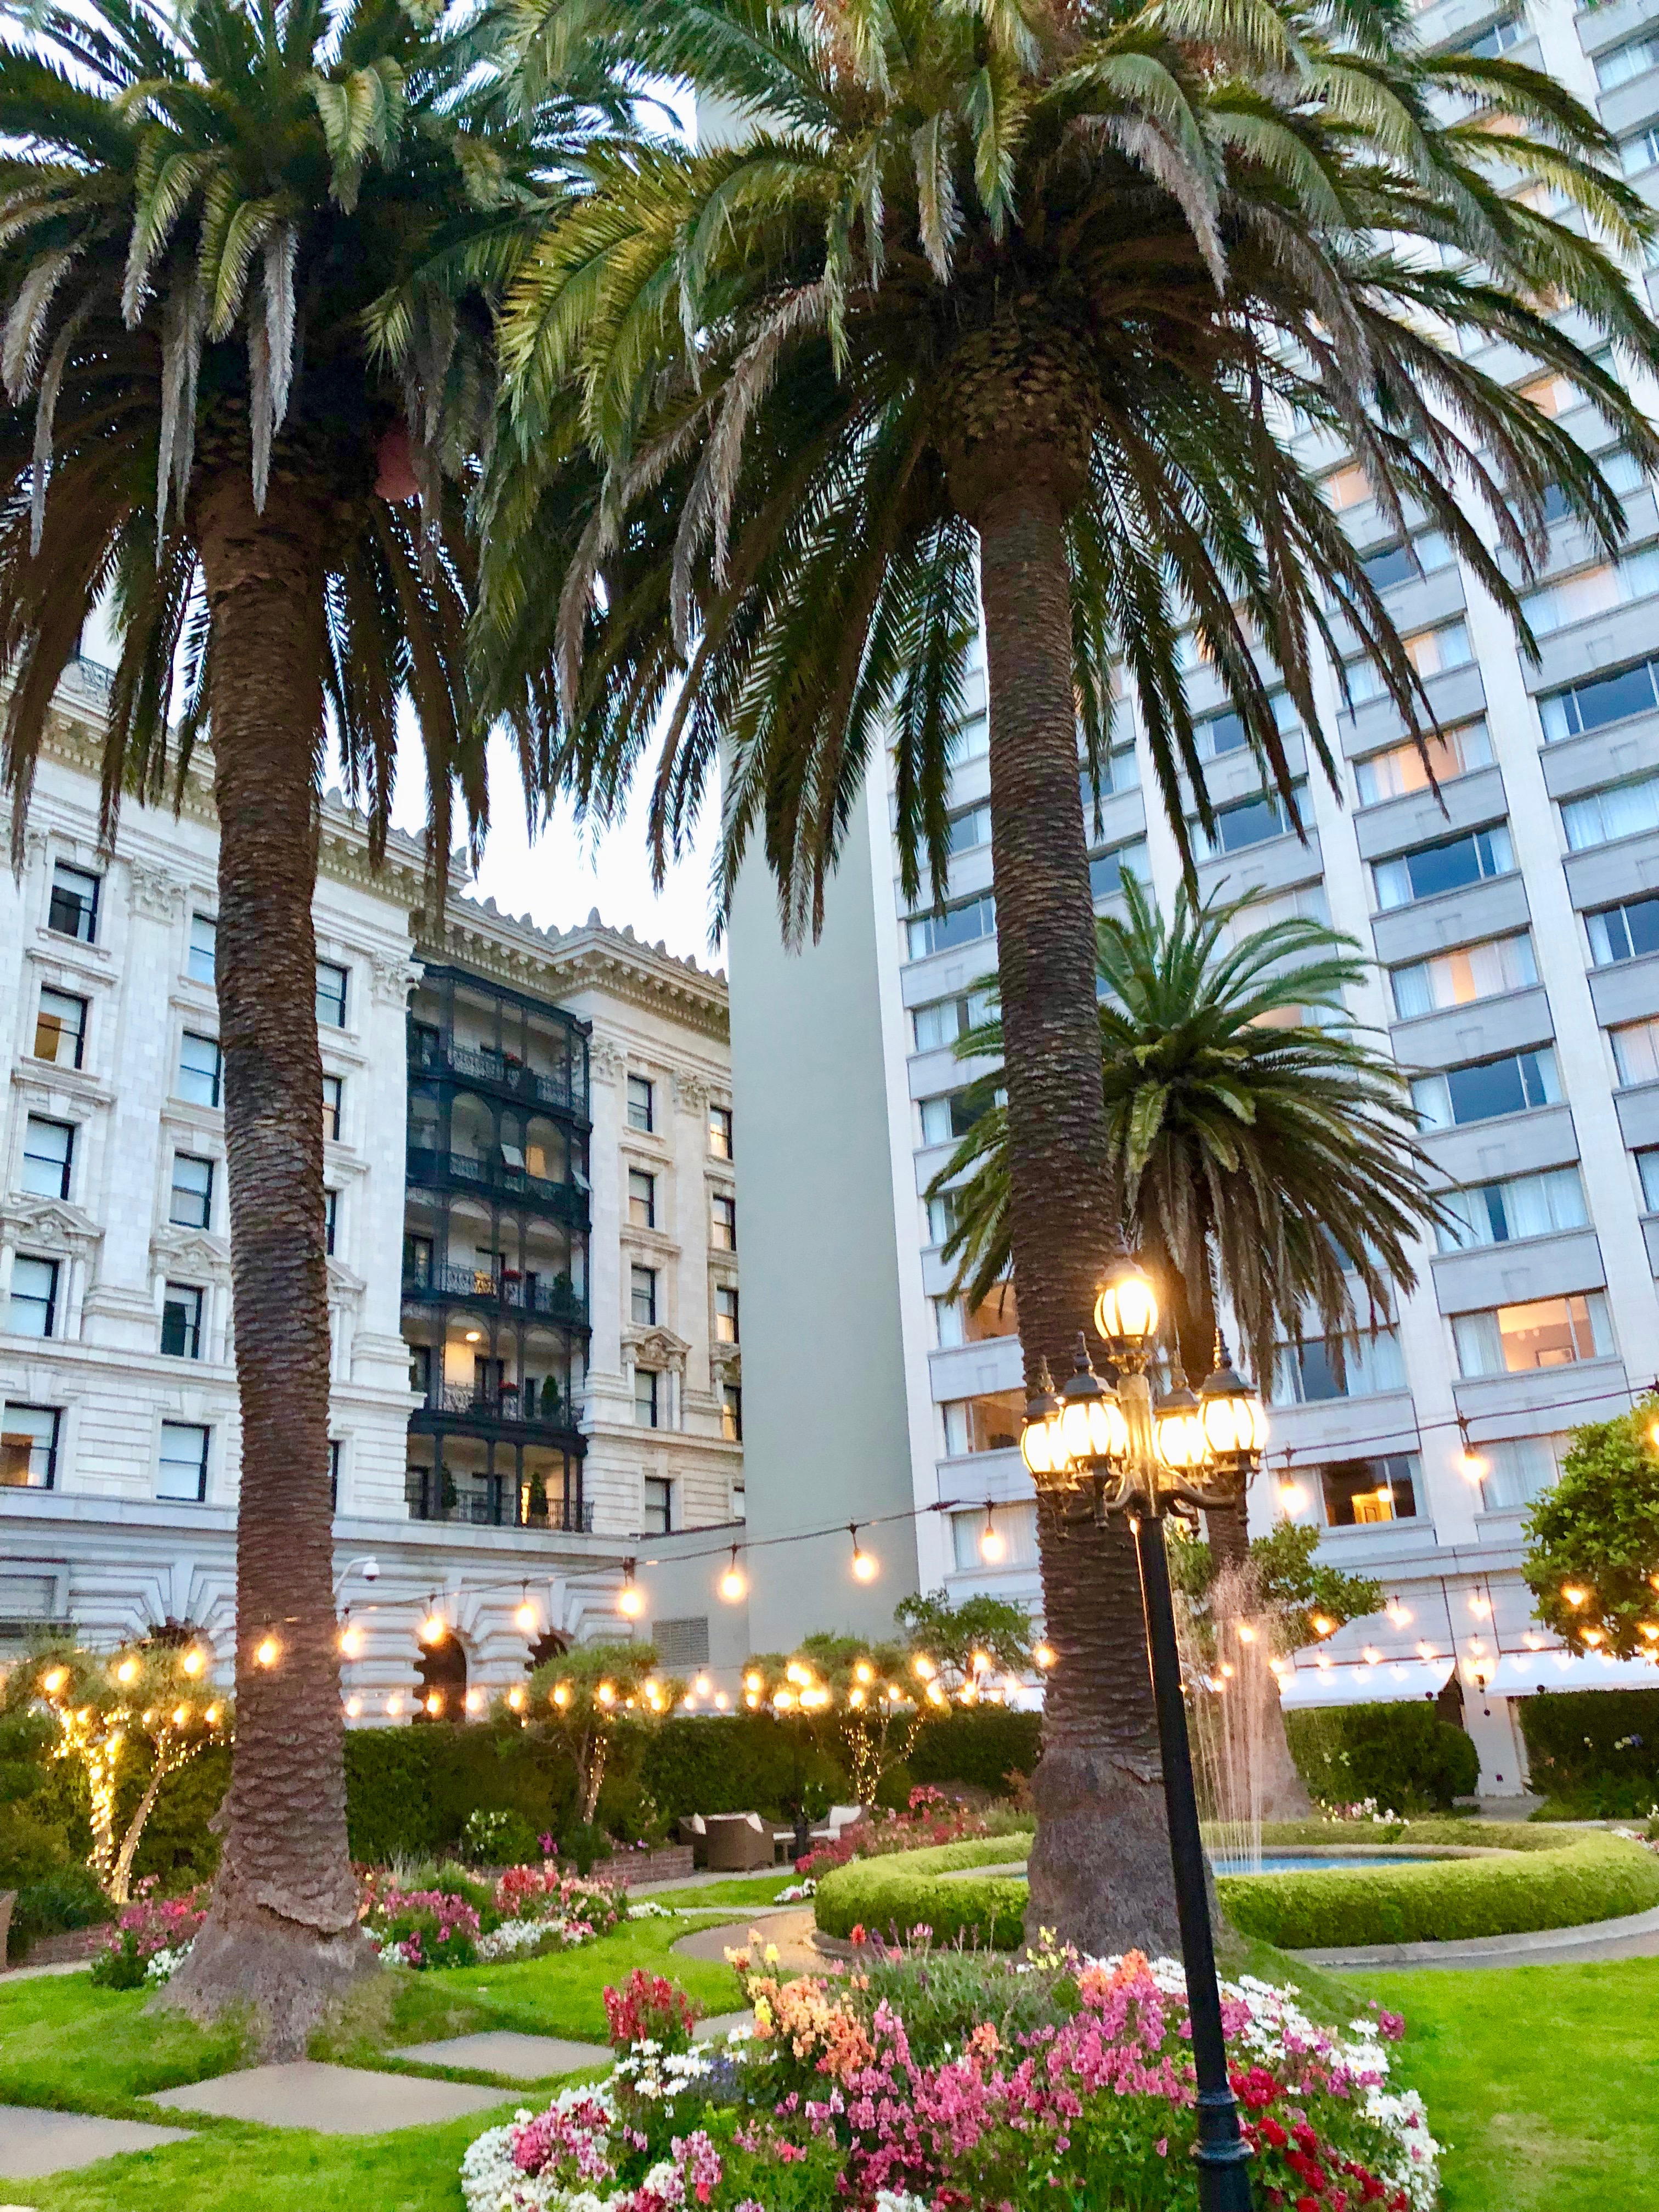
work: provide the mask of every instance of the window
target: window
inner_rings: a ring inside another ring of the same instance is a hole
[[[932,1300],[935,1318],[936,1340],[939,1348],[955,1348],[965,1344],[1018,1334],[1017,1304],[1012,1281],[999,1282],[976,1307],[966,1310],[961,1301],[951,1297],[936,1297]]]
[[[21,1188],[26,1194],[64,1200],[70,1198],[76,1126],[32,1115],[26,1121],[21,1170]]]
[[[82,1066],[88,1002],[86,999],[43,986],[40,992],[33,1043],[33,1055],[40,1060],[78,1069]]]
[[[176,1092],[182,1100],[216,1109],[221,1104],[222,1056],[217,1039],[187,1031],[182,1036]]]
[[[1381,1458],[1340,1462],[1321,1469],[1321,1483],[1327,1525],[1333,1527],[1366,1525],[1416,1517],[1415,1481],[1418,1468],[1416,1455],[1396,1455]]]
[[[216,979],[216,919],[195,911],[191,915],[187,957],[187,973],[191,979],[210,987],[215,985]]]
[[[655,1200],[656,1176],[648,1171],[631,1168],[628,1173],[629,1219],[631,1226],[654,1230],[657,1224]]]
[[[1620,963],[1659,951],[1659,894],[1623,903],[1586,915],[1585,920],[1593,963],[1597,967]]]
[[[1212,857],[1248,848],[1291,832],[1294,825],[1287,800],[1274,790],[1217,809],[1213,832],[1206,832],[1200,823],[1193,823],[1194,843],[1200,857]],[[1291,787],[1305,828],[1305,780]]]
[[[712,1249],[733,1252],[736,1249],[736,1204],[734,1196],[715,1194],[711,1200],[711,1220],[710,1240]]]
[[[1619,149],[1622,167],[1626,176],[1638,176],[1659,164],[1659,125],[1650,128],[1638,136],[1622,142]]]
[[[986,1510],[953,1513],[951,1517],[955,1568],[960,1573],[983,1572],[987,1568],[1030,1567],[1037,1563],[1036,1508],[1030,1503],[998,1505],[989,1510],[989,1528],[1000,1541],[994,1558],[988,1559],[981,1545],[988,1530]]]
[[[989,844],[991,838],[991,815],[988,803],[982,803],[948,818],[947,826],[947,850],[952,856]]]
[[[1450,1218],[1437,1224],[1437,1240],[1441,1252],[1475,1249],[1584,1227],[1588,1219],[1579,1170],[1575,1166],[1443,1193],[1443,1202]]]
[[[345,967],[319,960],[316,968],[316,1017],[319,1025],[342,1029],[345,1028],[348,970]]]
[[[1025,1397],[1023,1391],[1004,1391],[945,1402],[941,1408],[946,1454],[951,1456],[1017,1449],[1025,1413]]]
[[[1429,736],[1422,749],[1410,740],[1355,763],[1355,780],[1359,805],[1366,806],[1429,787],[1431,767],[1436,783],[1447,783],[1474,769],[1492,764],[1492,757],[1488,726],[1483,718],[1451,728],[1440,736]]]
[[[717,1285],[715,1291],[715,1336],[718,1342],[735,1345],[739,1342],[738,1326],[738,1289],[730,1285]]]
[[[672,1532],[672,1485],[670,1480],[647,1476],[643,1482],[643,1533],[666,1536]]]
[[[1132,744],[1109,750],[1103,747],[1098,757],[1098,775],[1092,775],[1085,760],[1079,768],[1079,794],[1087,828],[1093,823],[1099,804],[1109,795],[1135,788],[1139,781],[1135,751]]]
[[[200,1288],[168,1282],[165,1286],[160,1351],[165,1355],[196,1360],[201,1357],[204,1292]]]
[[[54,1335],[60,1265],[57,1261],[19,1255],[15,1257],[10,1286],[7,1326],[9,1334],[45,1339]]]
[[[1523,15],[1504,15],[1468,42],[1462,50],[1470,56],[1483,58],[1497,58],[1522,42],[1528,33]]]
[[[1343,1380],[1337,1382],[1326,1339],[1310,1340],[1300,1346],[1288,1345],[1280,1346],[1273,1396],[1279,1403],[1312,1404],[1345,1397],[1359,1397],[1405,1389],[1406,1380],[1397,1332],[1387,1328],[1373,1337],[1361,1336],[1346,1341]]]
[[[210,1159],[179,1153],[173,1156],[169,1220],[176,1224],[207,1230],[210,1225],[215,1164]]]
[[[1613,1054],[1618,1081],[1623,1086],[1659,1080],[1659,1019],[1611,1029],[1608,1034]]]
[[[1592,457],[1611,491],[1620,499],[1628,499],[1644,487],[1647,473],[1642,463],[1626,447],[1615,447]],[[1546,486],[1542,507],[1547,523],[1562,521],[1573,513],[1563,488],[1556,483]]]
[[[54,866],[48,913],[48,927],[52,931],[89,944],[95,942],[100,877],[60,861]]]
[[[1569,850],[1577,852],[1659,828],[1659,775],[1602,787],[1560,804],[1562,821]]]
[[[1432,1129],[1466,1125],[1559,1103],[1561,1096],[1553,1049],[1546,1048],[1462,1066],[1414,1079],[1411,1085],[1413,1106],[1424,1127]]]
[[[1378,908],[1383,911],[1459,890],[1476,882],[1510,872],[1515,866],[1508,824],[1503,823],[1424,846],[1372,865]]]
[[[413,1235],[405,1237],[404,1254],[404,1275],[407,1281],[415,1288],[428,1288],[433,1283],[434,1250],[433,1239],[429,1237]]]
[[[343,1116],[343,1079],[337,1076],[325,1075],[322,1081],[322,1112],[323,1131],[325,1140],[339,1140],[342,1133]]]
[[[740,1385],[727,1381],[722,1386],[721,1412],[722,1434],[725,1441],[741,1443],[743,1437],[742,1407],[742,1392]]]
[[[1618,606],[1650,595],[1659,588],[1659,545],[1649,545],[1621,558],[1583,568],[1523,596],[1522,606],[1535,633],[1540,638]]]
[[[708,1151],[714,1157],[728,1161],[733,1159],[733,1113],[732,1108],[712,1104],[708,1110]]]
[[[1605,92],[1623,84],[1659,65],[1659,37],[1650,34],[1615,47],[1595,58],[1595,66],[1600,88]]]
[[[163,1421],[161,1426],[157,1488],[158,1498],[183,1502],[204,1502],[206,1494],[209,1429],[202,1425]]]
[[[1474,657],[1466,623],[1460,619],[1407,635],[1401,641],[1407,657],[1419,678],[1426,679],[1469,665]],[[1352,705],[1356,708],[1385,696],[1386,687],[1380,666],[1367,656],[1343,663]]]
[[[1243,718],[1235,711],[1229,711],[1194,722],[1195,750],[1201,759],[1221,758],[1248,747],[1249,735]],[[1282,735],[1299,728],[1296,709],[1286,691],[1278,691],[1268,701],[1275,725]]]
[[[985,1112],[987,1102],[981,1096],[975,1104],[975,1094],[966,1089],[918,1101],[922,1144],[930,1146],[949,1143],[964,1137]]]
[[[329,1469],[331,1510],[337,1510],[343,1439],[331,1438],[329,1444]]]
[[[1148,876],[1147,847],[1144,838],[1137,839],[1091,859],[1089,865],[1091,901],[1097,902],[1121,890],[1124,876],[1132,876],[1143,883]]]
[[[339,1193],[338,1189],[325,1188],[325,1255],[332,1257],[335,1254],[337,1231]]]
[[[948,1191],[927,1200],[927,1237],[930,1243],[936,1246],[943,1246],[955,1231],[957,1218],[955,1194]]]
[[[1461,1375],[1470,1377],[1557,1367],[1612,1353],[1613,1344],[1604,1292],[1597,1291],[1549,1298],[1455,1316],[1452,1324]]]
[[[1480,1440],[1478,1452],[1487,1466],[1481,1480],[1482,1503],[1488,1510],[1522,1509],[1554,1484],[1559,1474],[1559,1455],[1568,1439],[1534,1436],[1494,1441]]]
[[[61,1417],[59,1410],[26,1404],[7,1403],[0,1413],[0,1487],[27,1487],[50,1490],[54,1487]]]
[[[912,1019],[915,1050],[920,1051],[939,1049],[953,1045],[961,1036],[984,1023],[990,1011],[989,996],[981,994],[937,1000],[914,1009]]]
[[[641,1327],[655,1326],[658,1320],[657,1291],[658,1287],[658,1271],[653,1267],[634,1265],[630,1273],[630,1313],[633,1324]]]
[[[649,1078],[629,1073],[626,1079],[626,1107],[627,1124],[632,1129],[648,1133],[653,1131],[653,1085]]]
[[[1540,698],[1539,706],[1545,739],[1551,743],[1600,728],[1651,710],[1659,701],[1659,659],[1646,659],[1612,674],[1593,678]]]
[[[995,926],[994,897],[988,893],[960,904],[908,921],[908,957],[913,960],[979,941],[994,933]]]
[[[1402,1021],[1536,984],[1538,978],[1529,934],[1523,933],[1480,943],[1389,971],[1396,1016]]]
[[[1439,530],[1428,530],[1413,538],[1381,548],[1362,557],[1361,566],[1370,583],[1380,592],[1437,572],[1451,565],[1455,556],[1449,538]]]
[[[635,1374],[635,1417],[636,1425],[653,1429],[660,1426],[659,1373],[655,1370],[636,1368]]]
[[[1350,464],[1334,471],[1323,478],[1321,488],[1332,507],[1340,512],[1370,501],[1373,495],[1369,478],[1364,468],[1357,464]]]

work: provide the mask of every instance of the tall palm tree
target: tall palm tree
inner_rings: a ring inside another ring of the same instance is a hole
[[[5,403],[0,412],[0,672],[7,680],[3,764],[18,861],[33,764],[56,684],[94,605],[112,601],[120,641],[103,763],[104,833],[112,839],[123,790],[161,799],[209,734],[221,835],[217,960],[242,1455],[238,1539],[237,1729],[224,1859],[208,1923],[173,1990],[196,2011],[250,1998],[264,2010],[271,2046],[293,2051],[328,1991],[362,1964],[346,1832],[327,1468],[328,1340],[313,895],[325,744],[337,742],[378,860],[386,835],[400,708],[412,706],[427,756],[432,855],[441,869],[457,789],[475,837],[485,821],[483,740],[470,702],[465,645],[476,569],[455,471],[487,437],[495,390],[492,297],[527,245],[550,172],[617,101],[594,67],[530,106],[490,61],[490,25],[389,0],[198,0],[175,12],[137,0],[76,0],[31,10],[0,52],[0,295]]]
[[[702,151],[666,143],[604,157],[515,281],[502,344],[514,380],[514,434],[498,450],[488,511],[485,658],[505,670],[550,668],[536,693],[552,767],[577,798],[609,814],[654,742],[653,834],[659,867],[680,847],[726,746],[721,900],[758,839],[792,938],[815,929],[860,785],[879,747],[892,745],[905,890],[947,885],[947,781],[981,617],[988,664],[992,830],[1023,1347],[1027,1364],[1066,1358],[1119,1234],[1098,1066],[1093,916],[1077,772],[1105,743],[1115,662],[1139,700],[1159,790],[1184,851],[1187,808],[1212,819],[1182,675],[1182,631],[1195,622],[1262,772],[1296,805],[1262,662],[1276,665],[1328,774],[1311,673],[1316,646],[1370,654],[1406,725],[1420,737],[1432,716],[1385,608],[1285,434],[1310,428],[1354,455],[1403,536],[1408,504],[1444,531],[1476,577],[1518,622],[1517,598],[1466,502],[1524,571],[1541,544],[1547,485],[1605,541],[1623,527],[1607,487],[1568,435],[1445,340],[1504,340],[1590,395],[1635,452],[1656,459],[1654,432],[1568,327],[1654,364],[1659,337],[1613,261],[1648,234],[1601,128],[1557,85],[1505,62],[1421,54],[1400,0],[531,0],[535,66],[598,25],[656,75],[691,86],[714,125]],[[1128,1537],[1081,1529],[1042,1561],[1055,1650],[1030,1876],[1033,1914],[1095,1951],[1174,1941],[1155,1731]],[[551,559],[567,580],[550,608],[532,578]],[[1560,217],[1510,190],[1537,183],[1559,194]]]

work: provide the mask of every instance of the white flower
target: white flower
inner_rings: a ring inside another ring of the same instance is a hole
[[[146,1965],[145,1979],[148,1985],[159,1986],[169,1981],[190,1954],[191,1945],[188,1943],[171,1949],[164,1948],[152,1954]]]

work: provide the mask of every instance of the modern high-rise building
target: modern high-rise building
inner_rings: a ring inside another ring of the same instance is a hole
[[[1376,962],[1349,1013],[1386,1039],[1404,1070],[1455,1222],[1418,1254],[1416,1289],[1349,1352],[1341,1389],[1319,1343],[1285,1354],[1273,1378],[1271,1462],[1249,1501],[1258,1531],[1280,1512],[1316,1525],[1332,1562],[1380,1578],[1392,1606],[1304,1658],[1288,1698],[1312,1703],[1422,1694],[1457,1665],[1487,1790],[1517,1788],[1523,1757],[1510,1698],[1564,1683],[1653,1677],[1571,1658],[1537,1632],[1518,1570],[1525,1509],[1554,1479],[1568,1430],[1626,1408],[1659,1374],[1659,528],[1654,487],[1595,410],[1515,351],[1494,348],[1481,364],[1528,393],[1598,459],[1626,504],[1628,543],[1609,561],[1565,518],[1553,525],[1547,569],[1526,600],[1540,658],[1522,658],[1506,618],[1424,519],[1401,543],[1343,453],[1308,453],[1390,607],[1445,732],[1432,750],[1438,795],[1368,662],[1348,663],[1349,712],[1328,664],[1316,688],[1341,769],[1332,790],[1281,697],[1305,836],[1261,779],[1195,638],[1188,689],[1218,823],[1198,871],[1203,890],[1259,895],[1251,926],[1297,913],[1330,921]],[[757,1536],[863,1520],[884,1571],[875,1585],[848,1581],[846,1534],[775,1553],[750,1598],[757,1646],[880,1613],[904,1587],[994,1589],[1040,1606],[1033,1493],[1016,1448],[1024,1399],[1012,1309],[964,1311],[940,1255],[951,1208],[922,1197],[962,1131],[966,1067],[952,1054],[996,966],[982,676],[951,774],[949,896],[918,910],[902,896],[890,789],[873,775],[830,890],[823,941],[797,956],[780,948],[775,896],[757,865],[741,884],[731,934],[734,1089],[744,1132],[750,1531]],[[1441,0],[1418,11],[1422,38],[1547,68],[1603,117],[1626,173],[1659,201],[1659,0],[1596,8]],[[1086,800],[1096,904],[1106,911],[1131,873],[1167,901],[1180,877],[1132,698],[1122,699],[1098,811]],[[1001,1559],[982,1555],[988,1508]]]

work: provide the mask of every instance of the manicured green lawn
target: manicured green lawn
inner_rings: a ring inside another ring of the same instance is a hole
[[[1423,2094],[1436,2136],[1450,2147],[1443,2163],[1443,2212],[1653,2212],[1659,2204],[1659,1959],[1602,1964],[1351,1976],[1354,1987],[1407,2016],[1407,2035],[1396,2057],[1398,2076]]]
[[[654,1893],[648,1901],[674,1908],[700,1909],[734,1905],[745,1907],[771,1904],[781,1890],[797,1885],[801,1878],[791,1869],[758,1876],[738,1876],[704,1885],[695,1885]]]

